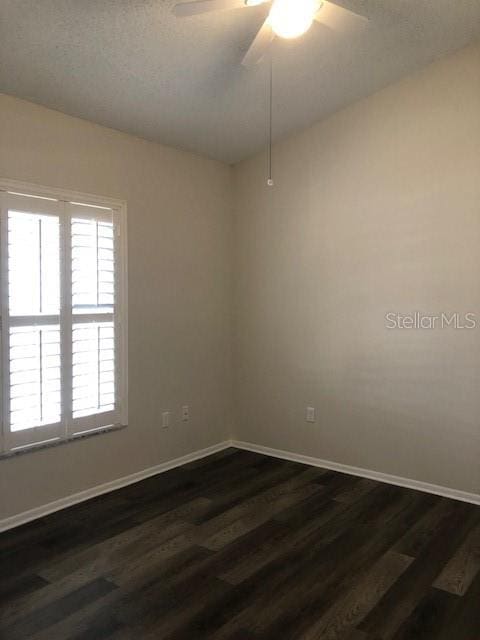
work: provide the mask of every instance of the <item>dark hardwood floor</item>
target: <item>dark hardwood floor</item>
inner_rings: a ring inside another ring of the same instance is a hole
[[[480,640],[480,507],[346,475],[231,449],[65,510],[0,535],[0,638],[4,640],[338,640]]]

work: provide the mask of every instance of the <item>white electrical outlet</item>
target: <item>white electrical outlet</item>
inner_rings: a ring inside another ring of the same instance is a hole
[[[189,407],[188,405],[184,405],[183,407],[182,405],[182,411],[181,413],[182,417],[182,421],[187,422],[185,421],[189,421],[190,418]]]
[[[166,411],[162,413],[162,428],[165,429],[169,428],[170,424],[170,420],[171,414],[169,411]]]
[[[315,408],[313,407],[307,407],[306,410],[306,421],[310,423],[314,423],[316,419],[315,414]]]

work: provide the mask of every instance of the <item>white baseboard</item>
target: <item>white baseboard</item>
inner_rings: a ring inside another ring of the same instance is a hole
[[[473,504],[480,505],[480,495],[410,479],[312,457],[236,440],[228,440],[209,447],[160,464],[104,484],[100,485],[10,517],[0,520],[0,532],[5,531],[60,510],[95,497],[135,483],[147,478],[205,457],[228,448],[232,447],[291,461],[332,470],[348,474],[425,492]]]
[[[147,478],[167,471],[213,454],[231,446],[231,441],[225,441],[209,447],[160,464],[121,478],[91,488],[44,505],[0,520],[0,532],[10,529],[76,504],[140,481]]]
[[[480,505],[480,495],[446,487],[366,469],[343,464],[308,456],[245,442],[233,440],[230,445],[236,448],[250,451],[278,458],[296,462],[312,466],[324,468],[385,483],[421,491],[464,502]]]

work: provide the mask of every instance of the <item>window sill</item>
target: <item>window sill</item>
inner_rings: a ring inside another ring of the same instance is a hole
[[[15,450],[4,452],[0,452],[0,460],[12,458],[20,456],[49,448],[60,446],[64,444],[95,437],[107,433],[122,430],[129,425],[111,425],[76,435],[36,444],[29,445]]]

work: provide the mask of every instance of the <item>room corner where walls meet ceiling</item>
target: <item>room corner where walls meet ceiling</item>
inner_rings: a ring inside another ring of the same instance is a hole
[[[268,5],[219,12],[178,20],[171,11],[177,0],[101,0],[95,3],[70,1],[50,2],[3,0],[0,7],[0,91],[109,127],[233,164],[262,150],[266,144],[267,64],[261,63],[252,69],[242,68],[241,59],[268,13]],[[359,7],[369,18],[368,27],[359,35],[339,38],[318,24],[297,41],[276,40],[272,49],[275,67],[275,140],[302,128],[428,64],[435,59],[460,48],[480,38],[480,4],[469,0],[427,2],[416,0],[341,0],[342,6],[355,11]]]

